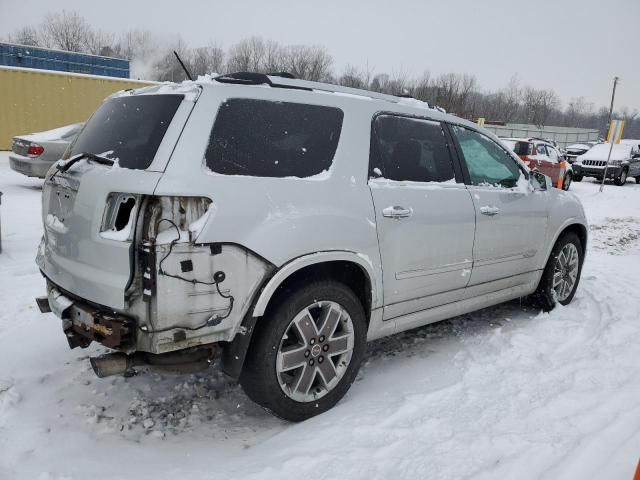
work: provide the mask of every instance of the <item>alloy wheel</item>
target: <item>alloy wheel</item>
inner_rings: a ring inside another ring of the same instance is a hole
[[[556,297],[557,301],[561,302],[567,299],[570,295],[576,283],[579,267],[579,255],[576,246],[572,243],[567,243],[558,254],[554,268],[553,280],[552,287]]]
[[[306,307],[295,316],[286,329],[278,348],[276,364],[276,372],[281,389],[292,400],[300,402],[311,402],[328,394],[339,382],[344,375],[349,365],[353,351],[355,338],[352,320],[347,311],[338,303],[331,301],[319,301]]]

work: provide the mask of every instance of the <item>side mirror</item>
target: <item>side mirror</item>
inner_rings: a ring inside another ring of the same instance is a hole
[[[529,182],[531,186],[534,191],[546,191],[551,189],[552,187],[551,183],[551,179],[547,176],[539,172],[534,170],[529,172]]]

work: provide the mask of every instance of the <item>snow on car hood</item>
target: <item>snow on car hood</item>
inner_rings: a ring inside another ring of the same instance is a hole
[[[598,144],[584,154],[578,157],[580,160],[606,160],[608,157],[611,144]],[[614,144],[611,153],[611,160],[623,160],[631,157],[631,151],[633,146],[628,144]]]
[[[572,144],[567,147],[567,150],[588,150],[592,148],[592,146],[591,145],[581,144]]]

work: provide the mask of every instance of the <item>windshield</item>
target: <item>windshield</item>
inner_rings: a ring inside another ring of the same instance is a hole
[[[145,169],[149,167],[172,119],[183,98],[183,95],[140,95],[113,98],[106,101],[97,109],[71,147],[70,156],[82,153],[90,153],[110,158],[116,161],[120,167],[134,169]]]

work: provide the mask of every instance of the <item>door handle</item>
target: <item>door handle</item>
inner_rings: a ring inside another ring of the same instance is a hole
[[[493,206],[484,206],[480,207],[480,212],[485,215],[492,216],[497,215],[500,211],[501,210],[497,207]]]
[[[400,219],[398,218],[406,218],[411,216],[414,210],[410,209],[407,209],[403,207],[399,206],[390,206],[383,209],[382,213],[383,217]]]

